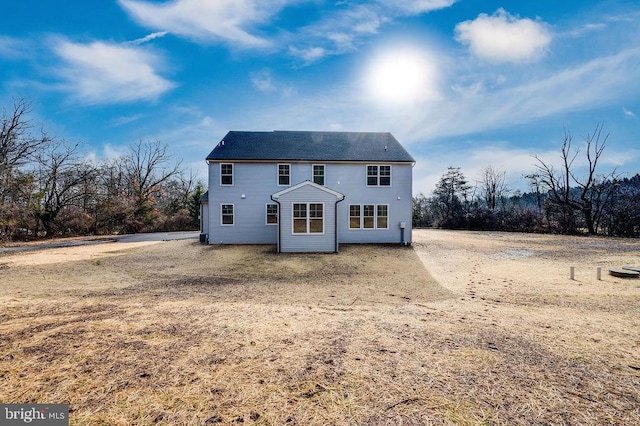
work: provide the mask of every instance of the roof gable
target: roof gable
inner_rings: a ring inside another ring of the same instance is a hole
[[[269,161],[325,161],[390,162],[416,162],[411,156],[394,137],[391,133],[355,132],[284,131],[262,132],[230,131],[207,156],[207,160],[218,160],[227,161],[238,160]]]
[[[337,200],[342,200],[345,196],[342,194],[326,187],[307,180],[298,184],[275,193],[271,195],[272,199],[277,200],[282,196],[299,189],[304,187],[309,186],[335,196]]]

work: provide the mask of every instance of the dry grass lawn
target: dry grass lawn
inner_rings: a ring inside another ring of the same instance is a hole
[[[415,230],[413,247],[343,245],[341,254],[276,254],[272,246],[203,246],[191,241],[151,243],[114,243],[0,255],[0,403],[70,403],[72,425],[201,425],[205,424],[332,425],[640,424],[640,280],[609,277],[607,268],[640,263],[640,241],[536,235]],[[603,266],[602,280],[596,280],[595,266]],[[568,280],[571,265],[576,266],[576,280]]]

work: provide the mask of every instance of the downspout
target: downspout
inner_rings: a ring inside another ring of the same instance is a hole
[[[280,253],[281,230],[281,207],[280,202],[276,199],[273,198],[273,195],[270,195],[271,200],[275,202],[277,204],[278,208],[278,217],[277,215],[278,222],[277,227],[278,225],[277,242],[277,252]]]
[[[334,225],[335,231],[335,253],[339,253],[338,230],[338,203],[344,200],[345,196],[343,195],[341,199],[337,200],[335,204],[335,227]]]

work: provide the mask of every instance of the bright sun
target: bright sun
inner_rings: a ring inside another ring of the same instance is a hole
[[[432,99],[437,95],[436,78],[436,68],[433,62],[429,60],[429,55],[416,49],[408,48],[400,48],[386,51],[374,57],[369,66],[366,78],[366,86],[377,102],[390,106],[398,106],[418,103]]]

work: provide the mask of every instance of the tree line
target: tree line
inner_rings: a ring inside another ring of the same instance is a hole
[[[413,198],[413,227],[434,227],[456,229],[494,230],[572,234],[582,234],[630,237],[640,237],[640,173],[630,178],[623,177],[614,169],[605,173],[599,173],[598,166],[609,136],[604,134],[602,124],[598,124],[593,132],[585,136],[582,150],[574,147],[572,134],[565,130],[560,153],[560,166],[556,167],[534,155],[533,172],[524,176],[530,188],[529,192],[510,191],[506,181],[506,172],[492,166],[483,167],[479,178],[473,185],[465,176],[460,167],[450,167],[440,178],[429,198],[422,193]],[[577,158],[585,165],[583,174],[578,174]]]
[[[72,144],[51,136],[42,128],[34,135],[35,127],[30,119],[31,103],[23,99],[15,102],[9,111],[3,110],[0,120],[0,241],[18,238],[97,234],[106,234],[199,229],[199,200],[205,191],[204,185],[182,167],[182,163],[169,154],[167,145],[157,141],[139,141],[130,145],[126,153],[114,159],[90,160],[81,150],[80,143]]]

